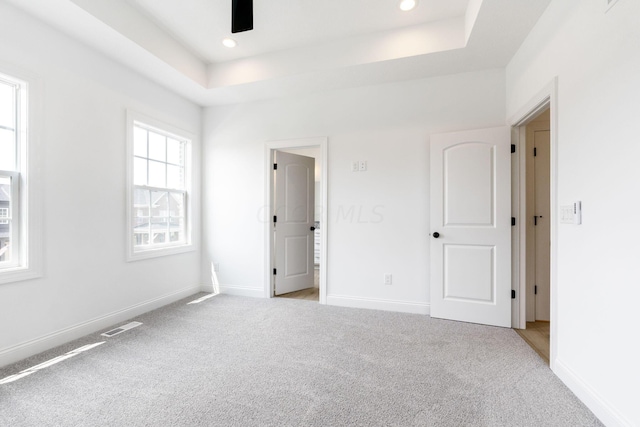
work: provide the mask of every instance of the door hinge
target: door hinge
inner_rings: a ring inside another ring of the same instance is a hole
[[[516,151],[516,146],[515,144],[511,144],[511,153],[515,153]]]
[[[277,270],[275,267],[273,270],[273,275],[277,275]]]
[[[274,163],[273,168],[273,170],[277,170],[278,169],[277,165],[278,167],[277,163]]]
[[[537,149],[538,148],[534,147],[534,157],[537,156]]]
[[[537,295],[537,285],[534,285],[534,294]]]
[[[515,290],[511,290],[511,298],[514,299],[516,298],[516,292]]]
[[[274,215],[273,220],[274,223],[277,223],[277,216]]]
[[[514,226],[516,225],[516,219],[515,217],[511,217],[511,225]]]

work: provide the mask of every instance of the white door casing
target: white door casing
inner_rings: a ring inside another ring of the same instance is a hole
[[[440,318],[505,327],[511,327],[511,185],[510,130],[507,126],[479,130],[441,134],[431,136],[431,298],[431,316]]]
[[[275,173],[275,192],[274,215],[277,219],[274,230],[275,252],[275,294],[278,295],[314,287],[314,266],[313,262],[314,236],[313,232],[315,205],[315,159],[308,157],[278,151],[275,153],[277,166]]]

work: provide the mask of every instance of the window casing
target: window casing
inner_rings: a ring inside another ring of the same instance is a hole
[[[128,257],[130,261],[192,250],[189,214],[191,138],[166,125],[130,112],[128,121],[129,125],[128,151],[129,165],[128,241]]]

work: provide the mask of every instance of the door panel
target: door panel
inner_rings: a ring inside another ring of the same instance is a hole
[[[494,258],[495,246],[445,245],[444,250],[444,263],[445,267],[444,282],[444,300],[450,300],[495,303],[495,285]]]
[[[494,147],[489,144],[474,142],[470,142],[449,147],[444,150],[444,192],[445,226],[460,226],[477,225],[494,226],[494,188],[492,184],[494,180],[492,163],[495,156]]]
[[[308,198],[310,178],[308,165],[304,164],[294,164],[286,164],[281,166],[285,175],[283,183],[285,187],[284,192],[285,200],[284,198],[285,223],[290,224],[300,223],[307,224],[313,216],[313,205],[310,206]],[[283,158],[282,153],[278,157]]]
[[[507,327],[511,326],[511,299],[510,142],[509,128],[492,128],[481,130],[433,135],[431,141],[431,316],[440,318]]]
[[[278,168],[275,172],[275,215],[277,219],[274,232],[275,252],[275,294],[279,295],[313,287],[314,283],[313,252],[314,234],[311,228],[314,224],[315,182],[315,160],[309,157],[280,152],[275,153]]]
[[[285,263],[285,267],[284,272],[285,278],[292,278],[296,276],[305,275],[309,273],[309,266],[307,260],[309,256],[309,236],[287,236],[285,239],[285,255],[284,259]]]

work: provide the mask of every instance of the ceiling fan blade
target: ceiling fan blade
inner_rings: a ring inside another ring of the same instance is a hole
[[[253,0],[232,0],[232,33],[248,31],[253,29]]]

